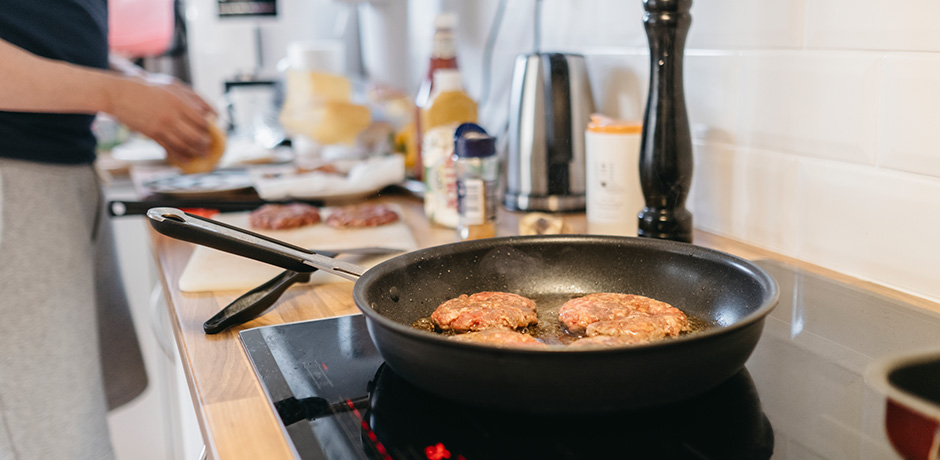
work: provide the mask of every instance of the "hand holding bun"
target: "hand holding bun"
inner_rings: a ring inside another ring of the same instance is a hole
[[[213,170],[220,160],[225,151],[226,143],[226,136],[214,122],[209,121],[208,126],[210,138],[209,146],[207,152],[204,156],[196,157],[189,156],[182,154],[175,154],[172,152],[167,151],[167,161],[172,165],[178,168],[185,174],[205,173]]]
[[[142,76],[117,78],[107,89],[104,112],[111,114],[131,129],[153,140],[166,149],[168,162],[187,172],[198,172],[211,170],[216,165],[224,150],[224,135],[217,127],[212,126],[217,112],[189,87],[169,76],[146,73]]]

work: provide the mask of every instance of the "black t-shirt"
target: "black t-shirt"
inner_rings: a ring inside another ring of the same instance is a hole
[[[0,38],[39,56],[97,68],[108,68],[108,50],[107,39],[108,29],[107,0],[0,0]],[[57,114],[8,112],[0,111],[0,157],[64,164],[91,163],[95,158],[96,140],[91,130],[94,114]]]

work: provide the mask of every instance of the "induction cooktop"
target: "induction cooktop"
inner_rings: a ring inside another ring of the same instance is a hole
[[[771,459],[897,459],[883,431],[884,399],[862,379],[866,366],[880,356],[935,346],[940,316],[896,300],[773,261],[756,262],[778,281],[781,294],[779,306],[767,317],[760,342],[743,369],[728,381],[700,396],[671,405],[619,413],[588,416],[542,416],[486,410],[441,399],[409,384],[387,367],[372,344],[361,314],[243,330],[239,335],[273,409],[277,413],[298,459],[510,459],[533,458]]]

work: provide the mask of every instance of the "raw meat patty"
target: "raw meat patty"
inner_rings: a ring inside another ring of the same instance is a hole
[[[302,203],[291,203],[286,205],[272,204],[265,205],[256,209],[249,214],[249,224],[253,228],[272,230],[278,230],[291,229],[314,224],[320,222],[321,218],[318,208]]]
[[[688,319],[684,313],[666,303],[642,296],[612,293],[600,293],[589,295],[568,301],[559,309],[559,320],[569,332],[591,336],[605,336],[618,337],[632,343],[643,343],[671,336],[675,336],[689,328]]]
[[[549,346],[539,341],[534,337],[526,334],[506,329],[498,328],[475,332],[470,332],[451,336],[451,340],[499,346],[514,347],[525,347],[529,348],[534,347],[547,347]]]
[[[494,328],[520,329],[537,323],[536,306],[535,302],[523,296],[502,292],[484,291],[469,296],[465,294],[447,301],[442,304],[432,313],[431,318],[442,330],[453,330],[457,332],[479,331]]]
[[[338,208],[333,210],[326,219],[326,223],[334,228],[345,228],[374,227],[384,225],[398,221],[399,217],[397,213],[385,206],[381,205],[364,204]]]

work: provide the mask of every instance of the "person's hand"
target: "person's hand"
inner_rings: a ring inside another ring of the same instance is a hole
[[[131,129],[149,137],[165,148],[169,159],[176,157],[181,162],[206,155],[210,144],[209,122],[216,114],[213,108],[187,86],[169,77],[157,74],[146,79],[129,78],[116,85],[112,91],[111,114]]]

